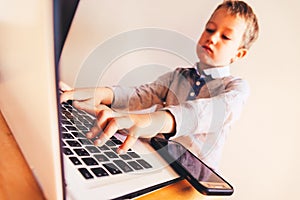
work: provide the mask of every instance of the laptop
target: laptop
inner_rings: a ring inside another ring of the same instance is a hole
[[[87,1],[41,1],[32,0],[24,2],[20,0],[13,0],[6,3],[6,8],[1,11],[5,26],[1,34],[1,39],[0,104],[1,111],[5,118],[19,146],[47,199],[116,199],[133,198],[174,182],[181,179],[149,144],[147,140],[139,140],[125,155],[118,155],[115,151],[125,138],[122,134],[116,133],[114,137],[102,147],[95,147],[90,140],[86,139],[84,135],[95,119],[91,115],[73,108],[71,102],[60,104],[58,82],[63,81],[74,87],[83,87],[101,84],[98,79],[86,80],[82,75],[83,71],[77,70],[65,63],[68,57],[68,50],[65,46],[67,42],[71,43],[73,37],[77,37],[73,33],[78,26],[72,27],[77,18],[88,17],[80,15],[79,9],[87,9]],[[83,66],[87,65],[94,59],[89,59]],[[115,78],[117,74],[111,74],[111,79]],[[14,5],[20,5],[18,10]],[[71,55],[76,57],[76,51]]]

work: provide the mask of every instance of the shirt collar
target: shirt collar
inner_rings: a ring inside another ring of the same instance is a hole
[[[203,72],[206,76],[210,76],[214,79],[218,78],[222,78],[227,77],[231,75],[230,70],[230,66],[228,65],[222,67],[210,68],[202,70],[201,70],[199,65],[197,62],[196,67],[197,72],[199,75],[202,74],[198,72],[204,71]]]

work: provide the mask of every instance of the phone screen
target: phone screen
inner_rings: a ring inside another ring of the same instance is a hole
[[[159,138],[153,138],[151,142],[158,151],[167,161],[170,165],[174,167],[176,171],[187,178],[200,192],[205,194],[226,195],[231,195],[233,192],[233,188],[219,175],[215,171],[209,167],[204,163],[197,157],[180,144],[176,142]]]
[[[214,173],[212,169],[208,167],[190,152],[186,150],[187,149],[177,143],[168,141],[168,145],[167,148],[170,155],[178,162],[195,178],[200,182],[205,183],[224,183],[224,180],[222,179]]]

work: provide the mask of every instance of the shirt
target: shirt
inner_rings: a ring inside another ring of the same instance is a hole
[[[136,87],[128,87],[116,86],[112,87],[114,94],[114,99],[112,104],[112,108],[117,109],[126,109],[129,111],[153,108],[156,110],[167,110],[173,115],[176,125],[176,129],[175,133],[170,139],[174,140],[182,144],[212,168],[217,169],[226,137],[232,124],[239,116],[243,106],[249,94],[249,88],[247,82],[240,78],[231,75],[229,66],[206,69],[202,70],[197,62],[195,66],[179,67],[172,71],[162,75],[154,82]],[[199,76],[205,77],[206,84],[199,91],[194,100],[188,100],[194,85],[198,85],[197,81]]]

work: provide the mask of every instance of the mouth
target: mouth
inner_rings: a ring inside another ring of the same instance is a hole
[[[213,52],[213,50],[208,46],[205,45],[201,46],[204,50],[210,54],[214,53]]]

